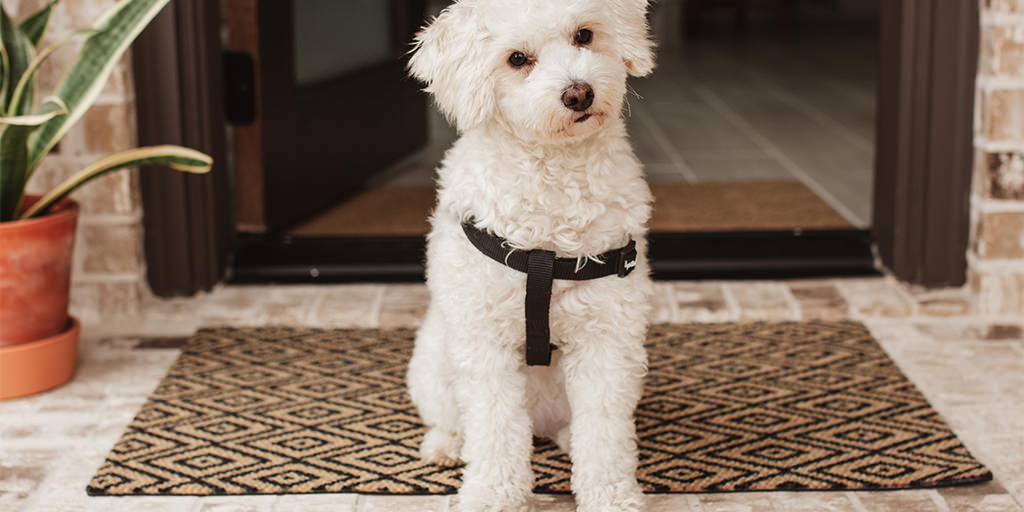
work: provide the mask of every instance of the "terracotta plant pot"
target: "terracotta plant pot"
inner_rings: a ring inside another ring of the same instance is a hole
[[[24,221],[0,222],[0,399],[24,396],[54,388],[68,381],[74,372],[80,328],[76,320],[68,316],[71,263],[79,207],[74,201],[64,200],[57,204],[49,215]],[[23,207],[27,207],[40,198],[26,195]]]
[[[65,200],[54,207],[47,216],[21,221],[0,222],[0,347],[6,347],[53,337],[65,331],[68,326],[68,309],[72,252],[79,208],[76,202]],[[40,198],[26,195],[22,206],[26,208]]]

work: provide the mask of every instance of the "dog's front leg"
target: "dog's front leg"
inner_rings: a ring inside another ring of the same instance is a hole
[[[562,360],[567,395],[571,410],[570,437],[569,444],[573,464],[571,481],[579,512],[640,512],[643,508],[643,494],[636,480],[637,458],[636,432],[633,414],[642,392],[642,380],[646,370],[646,357],[642,340],[592,330],[580,334],[588,337],[571,344]]]
[[[524,512],[532,510],[531,498],[533,478],[530,462],[532,447],[531,423],[526,406],[526,376],[522,362],[521,343],[517,344],[512,340],[468,340],[461,340],[453,350],[457,371],[455,382],[462,419],[464,438],[463,457],[467,464],[463,472],[463,483],[459,493],[459,509],[463,512]],[[477,335],[489,334],[494,337],[493,329],[476,331]],[[508,336],[498,334],[502,339]]]

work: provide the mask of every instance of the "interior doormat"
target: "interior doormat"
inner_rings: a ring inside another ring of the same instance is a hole
[[[799,181],[793,180],[745,181],[680,183],[674,182],[655,182],[650,185],[654,197],[652,217],[649,226],[652,232],[693,232],[787,230],[798,229],[850,229],[854,227],[826,202]],[[424,185],[390,185],[368,189],[327,209],[323,212],[289,229],[289,235],[314,237],[337,236],[426,235],[430,230],[428,219],[437,202],[434,184]]]
[[[640,442],[639,480],[647,492],[916,488],[990,481],[991,473],[970,455],[950,429],[860,323],[849,322],[657,325],[650,328],[648,345],[650,370],[636,418]],[[349,492],[379,494],[443,494],[457,491],[461,470],[440,468],[420,462],[417,451],[424,431],[405,389],[405,373],[414,338],[414,330],[330,330],[295,328],[204,328],[193,338],[87,486],[90,495],[190,495]],[[533,458],[537,493],[561,493],[570,491],[570,459],[551,443],[537,441]]]

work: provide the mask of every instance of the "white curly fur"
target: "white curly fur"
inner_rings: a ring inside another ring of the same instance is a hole
[[[466,462],[458,503],[463,512],[532,510],[531,435],[552,438],[570,453],[573,462],[572,485],[579,511],[640,511],[644,499],[636,481],[637,453],[633,416],[646,370],[645,336],[651,290],[645,253],[651,194],[627,138],[622,114],[627,75],[642,76],[652,71],[655,62],[646,22],[647,0],[458,0],[418,33],[409,71],[420,80],[461,134],[439,167],[439,196],[428,241],[427,276],[432,298],[427,316],[418,334],[408,376],[410,394],[429,430],[420,449],[425,459],[444,466]],[[636,239],[641,255],[636,270],[625,279],[614,276],[578,282],[555,280],[550,311],[552,340],[558,347],[550,367],[525,367],[525,275],[488,259],[469,243],[459,225],[467,219],[502,237],[518,250],[547,249],[586,265],[602,264],[592,257]],[[562,91],[575,82],[590,83],[595,96],[588,120],[561,104]],[[529,56],[531,63],[518,69],[507,63],[514,50]],[[593,31],[593,42],[582,47],[573,38],[581,27]]]

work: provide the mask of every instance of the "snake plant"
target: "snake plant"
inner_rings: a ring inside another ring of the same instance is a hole
[[[106,83],[114,67],[134,39],[170,0],[121,0],[95,22],[93,27],[71,33],[46,47],[40,45],[57,0],[51,0],[37,12],[16,24],[0,3],[0,222],[30,218],[45,214],[51,206],[83,184],[108,172],[128,167],[166,166],[176,170],[194,173],[206,173],[212,165],[211,157],[194,150],[176,146],[154,146],[133,149],[104,157],[70,178],[24,211],[21,204],[26,183],[42,160],[90,107]],[[84,38],[81,51],[49,97],[38,102],[35,97],[35,75],[40,65],[58,46]]]

